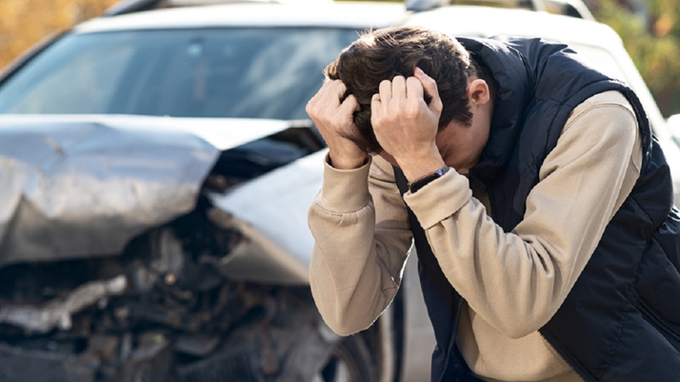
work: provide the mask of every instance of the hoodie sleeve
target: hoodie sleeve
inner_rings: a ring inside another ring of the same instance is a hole
[[[315,241],[310,267],[310,285],[315,302],[326,323],[338,334],[348,335],[369,327],[389,305],[398,290],[412,239],[405,205],[395,183],[392,167],[380,157],[369,158],[369,163],[359,169],[349,170],[337,170],[326,163],[322,188],[309,210],[308,222]]]
[[[566,297],[594,251],[608,223],[630,192],[639,174],[641,152],[636,119],[628,102],[618,92],[606,92],[590,98],[574,110],[564,129],[555,149],[547,157],[540,170],[540,179],[527,198],[524,219],[511,233],[505,233],[487,214],[484,205],[471,196],[466,177],[451,171],[414,194],[407,193],[404,198],[425,230],[428,240],[445,275],[475,313],[507,337],[520,338],[539,329],[553,316]]]

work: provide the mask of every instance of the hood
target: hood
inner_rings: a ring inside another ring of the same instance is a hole
[[[2,116],[0,120],[0,260],[0,267],[12,263],[103,256],[121,253],[130,240],[146,230],[163,224],[194,209],[202,185],[223,150],[227,150],[290,127],[290,122],[263,120],[192,119],[158,117],[116,116]]]

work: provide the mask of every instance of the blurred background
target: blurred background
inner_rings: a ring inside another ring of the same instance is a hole
[[[653,94],[664,116],[680,113],[680,20],[680,0],[584,0],[597,20],[609,25],[621,36],[627,49]],[[37,42],[53,33],[57,33],[77,23],[99,15],[118,0],[0,0],[0,68],[4,68],[11,61]],[[466,0],[453,0],[452,3],[462,3]]]

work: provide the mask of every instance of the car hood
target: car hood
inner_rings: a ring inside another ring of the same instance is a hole
[[[102,256],[120,254],[131,239],[148,229],[161,225],[194,209],[201,186],[223,151],[288,128],[292,122],[263,120],[221,119],[197,119],[127,116],[90,116],[0,116],[0,260],[0,267],[12,263]],[[221,204],[229,208],[229,199],[220,194]],[[249,226],[257,226],[257,222],[250,222]]]

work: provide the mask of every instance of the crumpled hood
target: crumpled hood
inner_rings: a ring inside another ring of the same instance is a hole
[[[193,209],[201,186],[220,153],[224,150],[286,128],[291,123],[280,121],[254,120],[218,120],[123,116],[0,116],[0,266],[21,261],[53,260],[119,254],[131,239],[145,230],[162,224]]]

